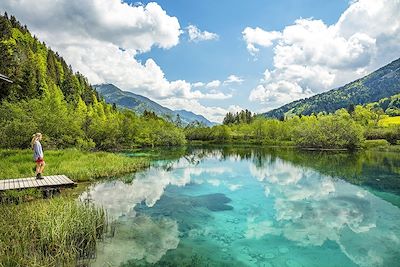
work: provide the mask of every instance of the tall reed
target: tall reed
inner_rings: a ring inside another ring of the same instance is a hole
[[[43,200],[20,204],[21,205],[0,205],[0,266],[75,266],[80,259],[94,258],[96,243],[101,239],[108,228],[107,221],[107,216],[103,209],[61,197],[49,200]]]

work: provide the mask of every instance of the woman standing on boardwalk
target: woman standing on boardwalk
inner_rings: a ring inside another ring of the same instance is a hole
[[[43,150],[41,145],[40,140],[42,140],[42,134],[40,133],[36,133],[35,135],[34,133],[31,143],[31,145],[34,152],[33,158],[36,163],[36,178],[39,179],[43,179],[42,174],[45,166]]]

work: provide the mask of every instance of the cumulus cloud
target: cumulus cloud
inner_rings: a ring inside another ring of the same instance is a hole
[[[206,84],[206,87],[209,88],[215,88],[220,86],[221,85],[221,81],[217,80],[214,80]]]
[[[343,13],[335,24],[329,25],[320,20],[310,18],[296,20],[293,25],[286,26],[281,32],[271,31],[265,31],[259,28],[246,28],[243,32],[243,37],[246,42],[249,52],[254,55],[261,52],[260,47],[273,47],[274,55],[272,71],[267,69],[260,84],[253,89],[249,96],[250,100],[269,104],[271,109],[288,102],[320,93],[339,86],[356,79],[384,65],[397,58],[400,53],[400,17],[400,2],[396,0],[373,1],[369,0],[359,0],[351,3],[347,10]]]
[[[226,85],[235,83],[240,84],[244,81],[243,79],[237,76],[232,74],[233,75],[228,76],[227,80],[224,81],[223,84]]]
[[[214,40],[218,40],[219,36],[215,33],[210,32],[206,31],[201,31],[197,26],[193,25],[190,25],[186,28],[189,36],[189,41],[197,42],[201,41]]]
[[[206,82],[196,82],[191,84],[194,88],[198,87],[213,88],[217,88],[221,86],[222,85],[224,86],[232,84],[241,84],[244,80],[236,75],[230,74],[225,81],[215,80],[205,83]]]
[[[196,82],[191,85],[194,87],[202,87],[206,85],[202,82]]]
[[[273,41],[278,39],[281,38],[282,33],[275,31],[268,32],[258,27],[254,28],[247,27],[242,31],[243,38],[247,44],[247,50],[253,55],[260,51],[259,50],[256,46],[268,47],[273,45]]]
[[[1,9],[10,12],[20,19],[36,32],[51,45],[64,45],[70,43],[80,42],[82,39],[92,39],[112,43],[125,49],[131,49],[141,51],[148,51],[154,45],[163,48],[169,48],[178,44],[181,31],[179,23],[177,18],[169,16],[157,3],[151,2],[144,6],[132,6],[117,0],[84,0],[86,1],[73,0],[69,1],[65,0],[56,1],[44,0],[39,0],[34,2],[20,0],[16,1],[12,0],[4,0],[1,5]]]
[[[178,19],[169,15],[156,3],[152,2],[145,5],[129,5],[118,0],[67,0],[53,1],[49,0],[27,1],[3,0],[0,4],[0,12],[6,11],[16,16],[23,24],[27,24],[30,30],[54,50],[59,52],[73,68],[88,77],[90,83],[94,84],[103,83],[112,83],[124,90],[142,94],[157,101],[171,97],[189,99],[225,99],[231,97],[220,92],[211,92],[203,93],[198,90],[194,90],[195,86],[184,80],[169,81],[162,70],[152,58],[142,62],[135,58],[138,54],[148,51],[153,47],[159,47],[165,49],[171,48],[179,43],[179,37],[182,33]],[[169,106],[174,109],[177,107]]]

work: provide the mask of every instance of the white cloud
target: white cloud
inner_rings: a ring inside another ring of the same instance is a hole
[[[228,76],[227,80],[226,80],[222,83],[225,85],[235,83],[241,84],[244,80],[241,78],[237,76],[232,74],[233,75]]]
[[[202,87],[206,85],[202,82],[195,82],[197,83],[193,83],[192,86],[195,87]]]
[[[189,41],[197,42],[201,41],[212,40],[218,40],[219,36],[215,33],[210,32],[206,31],[202,31],[199,29],[194,25],[190,25],[187,27],[187,31],[189,36]]]
[[[270,31],[272,32],[265,31],[262,29],[258,27],[254,28],[247,27],[242,31],[243,38],[246,42],[248,51],[252,54],[256,54],[259,50],[256,46],[268,47],[273,45],[273,41],[278,39],[281,37],[281,33],[276,31]]]
[[[149,3],[145,5],[129,5],[118,0],[65,0],[53,1],[49,0],[27,1],[3,0],[0,4],[0,12],[6,11],[16,16],[23,24],[27,24],[31,32],[64,57],[66,61],[76,70],[88,77],[90,83],[94,84],[107,82],[112,83],[124,90],[142,94],[158,101],[170,97],[189,99],[225,99],[231,97],[220,92],[213,92],[203,93],[197,90],[192,90],[195,86],[183,80],[169,81],[162,70],[152,58],[142,62],[138,61],[135,57],[139,54],[149,50],[154,46],[167,49],[178,44],[181,31],[179,22],[177,18],[169,15],[156,3]]]
[[[151,2],[144,6],[132,6],[117,0],[67,0],[53,1],[49,0],[25,1],[4,0],[1,4],[1,9],[13,14],[36,33],[40,34],[40,37],[45,39],[50,45],[63,45],[71,43],[79,42],[83,39],[93,39],[112,43],[125,49],[131,49],[141,51],[148,51],[153,45],[163,48],[169,48],[178,44],[181,31],[179,23],[177,18],[169,16],[157,3]]]
[[[266,71],[259,85],[251,91],[249,97],[250,101],[257,101],[268,104],[270,109],[297,99],[307,97],[342,85],[365,75],[397,58],[400,53],[400,16],[400,2],[396,0],[384,0],[380,1],[360,0],[352,3],[335,24],[327,26],[323,21],[314,19],[298,19],[291,25],[285,27],[282,32],[268,32],[258,28],[253,29],[248,27],[242,33],[251,54],[261,53],[258,48],[272,46],[274,53],[274,68]]]
[[[209,88],[215,88],[220,86],[221,85],[221,81],[217,80],[214,80],[206,84],[206,87]]]

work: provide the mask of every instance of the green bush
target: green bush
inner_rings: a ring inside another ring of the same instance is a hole
[[[390,145],[390,144],[387,140],[383,139],[379,139],[377,140],[365,140],[363,143],[363,148],[370,149],[385,149],[389,147]]]

